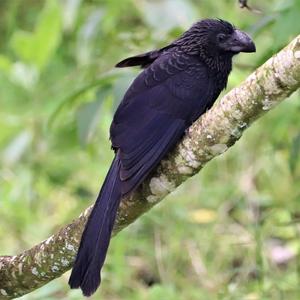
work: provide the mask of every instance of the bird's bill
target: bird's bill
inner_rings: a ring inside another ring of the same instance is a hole
[[[242,31],[236,29],[230,38],[226,41],[225,48],[226,51],[230,51],[235,53],[244,52],[255,52],[256,50],[255,44],[248,34]]]

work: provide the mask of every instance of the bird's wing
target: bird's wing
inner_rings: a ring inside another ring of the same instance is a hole
[[[193,58],[186,57],[176,61],[176,55],[166,55],[165,57],[161,57],[141,73],[133,83],[116,112],[110,130],[112,145],[119,153],[121,164],[120,176],[122,181],[122,194],[127,194],[140,184],[149,173],[174,146],[183,135],[185,130],[193,120],[205,111],[210,98],[210,81],[206,68]]]
[[[171,44],[167,46],[160,49],[151,51],[127,58],[123,60],[116,64],[116,67],[119,68],[129,67],[136,66],[141,66],[141,68],[145,68],[151,64],[161,55],[168,49],[169,49],[175,46]]]

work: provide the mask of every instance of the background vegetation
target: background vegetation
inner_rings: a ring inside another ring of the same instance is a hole
[[[235,59],[234,71],[230,77],[228,89],[236,85],[258,66],[300,32],[300,0],[249,1],[249,5],[259,9],[260,13],[241,10],[235,0],[212,1],[208,0],[51,0],[44,1],[28,0],[1,0],[0,5],[0,249],[0,255],[19,253],[44,239],[68,222],[94,201],[112,158],[108,136],[108,130],[114,110],[133,77],[138,73],[137,69],[114,70],[113,66],[120,60],[132,54],[137,54],[167,44],[201,17],[223,17],[253,35],[257,46],[257,54],[243,54]],[[299,92],[250,128],[235,147],[208,165],[201,173],[186,183],[161,204],[113,239],[104,271],[102,287],[92,299],[167,299],[242,299],[246,300],[267,299],[300,299],[300,225],[300,157],[300,107]],[[82,299],[80,291],[69,291],[67,284],[69,273],[21,299]]]

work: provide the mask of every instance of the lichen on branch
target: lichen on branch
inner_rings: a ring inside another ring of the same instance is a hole
[[[232,90],[219,101],[205,114],[192,125],[189,132],[174,150],[161,163],[155,171],[151,174],[134,194],[122,200],[114,229],[114,235],[123,228],[127,226],[161,200],[189,177],[199,172],[204,165],[213,158],[223,153],[240,138],[244,130],[252,124],[255,120],[281,102],[300,87],[300,34],[285,48],[271,58],[246,79],[240,86]],[[0,299],[12,299],[28,293],[44,285],[48,282],[60,276],[72,266],[85,223],[91,210],[91,206],[71,223],[46,240],[16,256],[0,256]]]

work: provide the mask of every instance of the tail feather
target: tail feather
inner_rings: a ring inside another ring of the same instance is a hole
[[[80,288],[85,296],[89,296],[94,293],[100,284],[101,280],[100,272],[104,262],[109,244],[114,223],[121,198],[121,183],[119,175],[120,165],[120,161],[117,154],[108,173],[90,216],[83,233],[80,245],[69,281],[70,288]]]

